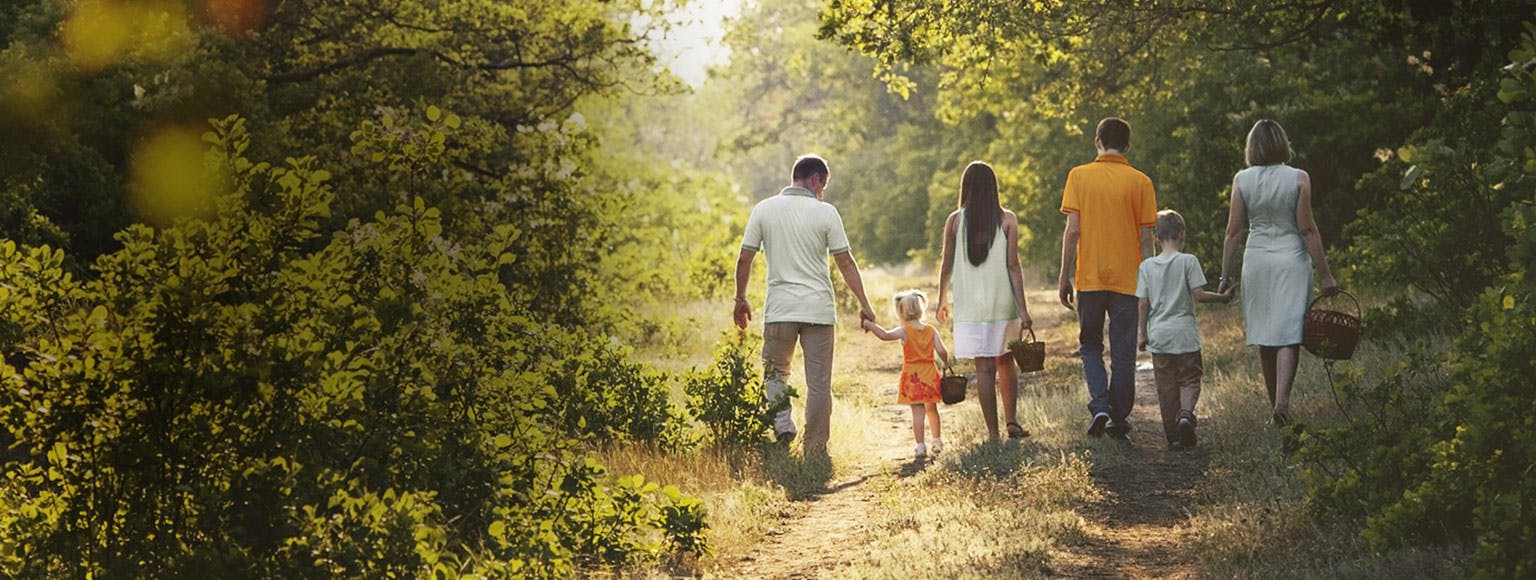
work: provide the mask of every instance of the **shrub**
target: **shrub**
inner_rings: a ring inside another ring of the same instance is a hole
[[[790,398],[796,396],[791,387],[773,401],[766,400],[761,376],[749,359],[749,334],[736,332],[734,337],[728,337],[718,345],[712,367],[691,373],[685,381],[685,391],[689,398],[687,407],[692,416],[707,427],[711,440],[717,444],[729,447],[749,448],[764,442],[764,433],[772,429],[776,414],[790,408]]]
[[[1417,245],[1396,251],[1439,257],[1472,259],[1448,267],[1485,285],[1480,290],[1454,289],[1442,299],[1472,302],[1459,313],[1464,323],[1451,351],[1440,356],[1414,356],[1374,383],[1347,382],[1377,418],[1361,418],[1344,425],[1311,433],[1303,439],[1302,458],[1311,464],[1309,500],[1319,507],[1365,517],[1364,537],[1381,546],[1419,539],[1464,543],[1475,548],[1471,573],[1484,577],[1529,577],[1536,573],[1536,511],[1536,478],[1531,478],[1531,458],[1536,456],[1536,398],[1531,397],[1531,377],[1536,375],[1536,282],[1530,269],[1536,261],[1536,175],[1536,26],[1528,25],[1526,35],[1499,79],[1496,105],[1489,96],[1487,108],[1504,111],[1498,139],[1466,145],[1485,148],[1468,155],[1489,160],[1470,167],[1443,167],[1427,156],[1425,167],[1409,169],[1404,184],[1417,188],[1443,188],[1436,178],[1441,170],[1473,174],[1477,179],[1464,183],[1474,191],[1444,190],[1435,195],[1470,194],[1477,206],[1490,199],[1498,203],[1470,211],[1480,212],[1482,225],[1497,224],[1500,242],[1463,255],[1444,249],[1425,251]],[[1402,218],[1427,223],[1443,223],[1440,214],[1419,212]]]
[[[59,252],[0,244],[0,419],[16,444],[0,475],[0,572],[13,577],[153,576],[368,577],[479,573],[541,577],[570,575],[576,567],[624,563],[680,549],[703,550],[703,515],[697,500],[632,479],[614,480],[559,428],[556,361],[581,354],[580,344],[579,333],[547,321],[526,296],[504,285],[499,266],[517,257],[514,226],[500,226],[473,245],[445,241],[441,213],[418,198],[332,233],[321,231],[332,197],[327,172],[300,158],[279,166],[244,159],[249,140],[239,120],[228,119],[205,138],[216,145],[207,162],[229,166],[235,191],[215,199],[209,220],[183,220],[162,229],[134,225],[117,236],[123,248],[96,260],[93,280],[78,283],[62,272]],[[646,421],[604,418],[616,428]]]
[[[669,400],[670,384],[668,375],[627,359],[632,353],[599,341],[599,347],[584,353],[580,345],[572,348],[576,353],[554,364],[550,379],[558,394],[554,403],[562,426],[571,436],[588,437],[604,443],[622,440],[646,443],[663,448],[679,448],[689,443],[684,427],[685,419]]]

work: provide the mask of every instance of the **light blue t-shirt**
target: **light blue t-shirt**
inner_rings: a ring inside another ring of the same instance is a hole
[[[780,194],[758,203],[751,212],[741,244],[742,249],[764,253],[767,261],[767,290],[764,323],[793,322],[830,325],[836,322],[835,300],[828,265],[828,256],[848,252],[850,247],[840,215],[834,206],[818,199],[810,190],[795,185],[783,189]]]
[[[1139,267],[1136,296],[1148,300],[1147,351],[1157,354],[1184,354],[1200,352],[1201,345],[1194,307],[1193,291],[1203,287],[1207,282],[1197,258],[1190,254],[1177,252],[1167,255],[1160,255],[1144,260]]]

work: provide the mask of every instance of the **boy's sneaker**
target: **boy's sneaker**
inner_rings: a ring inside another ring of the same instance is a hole
[[[943,448],[943,444],[940,438],[934,437],[932,441],[931,445],[929,449],[932,454],[936,455],[941,452]]]
[[[1195,446],[1197,442],[1195,430],[1195,418],[1193,414],[1187,411],[1180,413],[1177,421],[1178,441],[1183,448],[1191,448]]]
[[[1110,419],[1108,413],[1101,412],[1094,415],[1087,430],[1087,435],[1093,437],[1101,437]]]
[[[927,455],[927,449],[926,445],[922,443],[918,443],[915,447],[914,454],[917,459],[924,459]]]
[[[1111,421],[1105,431],[1112,438],[1124,441],[1128,441],[1131,430],[1130,424],[1125,421]]]

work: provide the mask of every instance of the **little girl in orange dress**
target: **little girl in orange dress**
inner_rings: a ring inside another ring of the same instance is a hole
[[[940,377],[935,361],[937,356],[948,364],[949,354],[938,334],[936,327],[924,323],[923,316],[927,303],[926,295],[916,290],[910,290],[893,296],[894,307],[902,322],[899,328],[887,330],[868,320],[861,321],[861,327],[885,341],[902,340],[904,359],[899,381],[898,404],[909,404],[912,410],[914,438],[916,442],[915,455],[920,459],[926,457],[930,450],[936,455],[942,448],[940,422],[937,405],[940,400]],[[924,440],[924,418],[931,424],[932,446],[926,446]]]

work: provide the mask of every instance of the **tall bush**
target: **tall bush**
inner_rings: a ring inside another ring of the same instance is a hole
[[[540,340],[579,333],[548,323],[533,303],[503,284],[500,266],[518,258],[515,226],[500,226],[478,243],[451,242],[443,236],[443,215],[419,198],[328,234],[319,229],[334,197],[327,172],[305,158],[276,165],[246,160],[250,139],[239,120],[228,119],[205,138],[216,145],[207,162],[228,167],[235,191],[215,199],[212,217],[156,228],[134,225],[117,236],[123,248],[96,260],[91,281],[76,282],[61,270],[59,252],[0,243],[0,356],[0,415],[14,443],[0,478],[0,571],[20,577],[148,576],[373,577],[476,573],[563,577],[579,566],[619,563],[682,549],[703,550],[701,505],[694,499],[628,477],[615,481],[559,428],[556,360],[602,356],[579,340]]]
[[[764,442],[765,436],[773,427],[775,415],[790,408],[790,399],[796,395],[791,387],[774,400],[768,400],[763,389],[762,376],[750,359],[753,340],[745,333],[736,333],[720,342],[716,350],[713,367],[695,371],[686,378],[685,391],[689,397],[687,407],[691,415],[706,427],[712,441],[718,445],[734,448],[751,448]]]
[[[1473,253],[1472,273],[1486,273],[1482,289],[1460,289],[1444,298],[1466,305],[1459,316],[1464,322],[1450,351],[1411,366],[1421,375],[1400,386],[1389,381],[1365,385],[1365,392],[1416,393],[1411,397],[1384,399],[1383,410],[1403,412],[1403,399],[1430,402],[1416,421],[1401,423],[1402,429],[1382,431],[1367,418],[1309,434],[1302,452],[1311,473],[1309,497],[1313,504],[1364,516],[1366,538],[1384,546],[1418,538],[1465,543],[1475,551],[1471,572],[1480,577],[1528,577],[1536,573],[1536,511],[1536,478],[1531,477],[1531,459],[1536,456],[1536,398],[1531,395],[1531,379],[1536,373],[1536,283],[1530,270],[1536,259],[1536,133],[1536,28],[1527,24],[1527,31],[1483,106],[1502,112],[1495,139],[1466,144],[1473,152],[1447,152],[1431,156],[1404,175],[1404,187],[1472,205],[1449,208],[1453,216],[1477,212],[1485,199],[1497,202],[1478,213],[1476,222],[1496,230],[1505,242]],[[1438,213],[1420,212],[1404,216],[1404,230],[1444,222]],[[1435,163],[1465,156],[1486,159],[1472,167]],[[1475,176],[1473,181],[1453,180],[1449,186],[1439,180],[1443,173]],[[1425,382],[1422,375],[1444,373],[1445,381]],[[1460,239],[1465,232],[1453,228],[1441,234]],[[1425,135],[1426,143],[1455,136]],[[1423,251],[1415,247],[1396,250],[1404,254]],[[1438,245],[1452,240],[1434,239],[1423,242]]]

